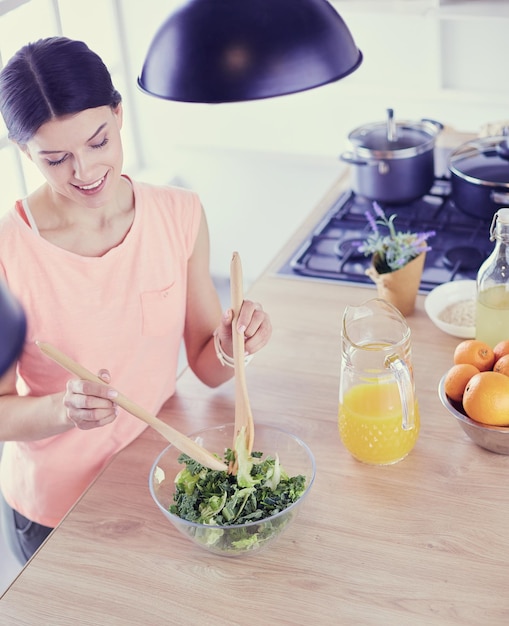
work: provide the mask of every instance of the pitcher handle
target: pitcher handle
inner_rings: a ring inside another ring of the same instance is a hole
[[[415,401],[412,381],[408,367],[404,361],[397,354],[393,354],[386,357],[384,365],[392,371],[397,381],[402,407],[402,428],[405,430],[412,430],[415,426]]]

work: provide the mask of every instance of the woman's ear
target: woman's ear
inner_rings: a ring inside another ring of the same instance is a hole
[[[27,145],[28,144],[23,144],[16,142],[14,142],[18,147],[22,153],[26,155],[31,161],[33,160],[29,149]]]
[[[119,130],[122,128],[123,120],[123,109],[121,101],[116,107],[112,108],[113,113],[117,121],[118,126]]]

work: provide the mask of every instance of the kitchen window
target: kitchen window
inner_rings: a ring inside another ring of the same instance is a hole
[[[141,168],[141,153],[137,141],[136,111],[132,102],[133,85],[127,61],[125,32],[123,26],[122,0],[88,0],[84,3],[73,0],[0,0],[0,68],[25,43],[49,36],[60,35],[82,40],[101,56],[111,73],[114,85],[122,95],[124,108],[129,109],[128,114],[124,116],[123,135],[125,168],[132,172]],[[2,174],[2,202],[0,206],[0,218],[11,208],[15,200],[29,193],[44,181],[36,169],[7,138],[7,130],[0,115],[0,170]]]

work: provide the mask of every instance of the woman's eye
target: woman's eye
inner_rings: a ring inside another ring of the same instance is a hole
[[[108,138],[106,136],[101,143],[90,146],[95,149],[101,148],[105,146],[108,142]]]
[[[57,166],[64,162],[67,158],[67,155],[64,155],[61,159],[54,161],[48,160],[49,167],[50,166]]]
[[[70,155],[66,154],[63,157],[58,160],[52,161],[53,160],[48,160],[48,164],[51,166],[57,166],[64,162],[68,157]],[[92,150],[93,149],[99,149],[105,147],[109,140],[106,136],[100,143],[91,145]]]

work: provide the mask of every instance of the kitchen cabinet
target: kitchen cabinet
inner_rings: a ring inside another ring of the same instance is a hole
[[[332,3],[348,24],[355,37],[357,32],[362,35],[365,58],[369,58],[375,49],[388,57],[382,61],[393,76],[383,75],[385,86],[404,85],[403,89],[414,89],[416,81],[424,88],[438,90],[444,97],[455,98],[459,101],[464,97],[477,99],[480,103],[484,97],[507,104],[509,85],[500,75],[500,60],[509,58],[509,42],[505,36],[509,23],[509,2],[505,0],[415,0],[384,1],[378,2],[370,0],[332,0]],[[408,62],[413,68],[406,77],[400,72]],[[364,32],[371,29],[376,36],[364,36]],[[385,35],[381,51],[380,31]],[[366,82],[359,72],[359,84]],[[364,74],[369,82],[372,75],[368,72]],[[419,47],[422,54],[416,57],[415,52]],[[377,64],[373,71],[380,72]],[[404,57],[410,53],[406,63]]]
[[[328,0],[341,12],[352,9],[359,12],[368,13],[376,12],[380,13],[425,15],[432,13],[438,20],[447,19],[468,19],[480,17],[488,17],[493,18],[502,17],[509,18],[509,3],[505,0]]]

